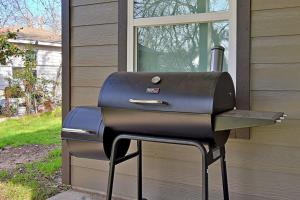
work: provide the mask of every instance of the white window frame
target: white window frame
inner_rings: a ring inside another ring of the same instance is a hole
[[[184,24],[197,23],[205,23],[228,20],[229,22],[229,60],[228,71],[231,75],[235,83],[236,77],[236,51],[237,29],[237,0],[230,0],[229,11],[209,12],[205,13],[182,15],[168,16],[156,17],[142,18],[134,19],[134,0],[128,0],[128,6],[127,43],[127,72],[133,72],[137,70],[136,64],[137,62],[137,31],[136,31],[138,27],[154,26],[165,25]]]

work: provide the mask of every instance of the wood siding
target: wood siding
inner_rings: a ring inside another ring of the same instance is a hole
[[[273,195],[268,196],[277,199],[298,199],[298,194],[296,194],[299,189],[300,183],[300,174],[293,169],[299,169],[299,163],[300,143],[300,88],[299,84],[300,72],[300,54],[296,52],[300,50],[300,23],[300,2],[296,0],[252,0],[252,30],[251,35],[252,39],[251,60],[251,108],[254,110],[264,110],[283,111],[288,114],[288,120],[279,125],[267,127],[253,128],[249,149],[258,154],[251,155],[256,159],[250,159],[248,167],[255,166],[255,170],[266,174],[272,172],[276,172],[276,177],[282,177],[279,183],[285,180],[287,185],[279,189],[275,186],[272,186]],[[262,189],[265,189],[272,185],[276,178],[271,176],[270,179],[266,179]],[[286,193],[287,190],[282,188],[287,187],[292,188],[291,193]],[[258,181],[251,178],[249,183],[254,184]],[[258,145],[267,149],[254,148]],[[293,173],[293,180],[288,178]],[[259,189],[256,194],[260,194]],[[269,166],[266,168],[261,165]]]
[[[251,55],[251,109],[256,110],[265,110],[284,111],[289,115],[287,120],[277,125],[251,129],[251,140],[230,139],[226,146],[228,167],[229,183],[231,199],[256,200],[262,199],[271,200],[297,200],[300,195],[300,88],[299,80],[300,76],[300,23],[300,4],[299,0],[252,0],[252,27],[251,38],[252,42]],[[82,105],[96,105],[99,91],[104,80],[109,74],[117,70],[118,59],[118,32],[117,28],[118,10],[118,1],[108,0],[73,0],[71,3],[72,7],[71,42],[72,47],[71,62],[71,101],[72,107]],[[149,199],[200,199],[201,183],[200,155],[194,148],[171,145],[144,143],[144,196]],[[108,162],[71,157],[71,184],[76,188],[105,193],[106,189]],[[136,193],[136,159],[117,166],[116,185],[114,189],[114,194],[126,197],[134,197]],[[222,199],[221,190],[221,180],[219,164],[217,161],[209,171],[209,182],[211,199]]]
[[[71,3],[71,54],[71,107],[80,106],[80,105],[91,106],[97,105],[98,94],[101,86],[106,77],[111,73],[117,71],[118,55],[118,38],[117,9],[118,2],[111,0],[73,0]]]

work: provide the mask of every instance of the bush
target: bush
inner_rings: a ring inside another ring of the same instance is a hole
[[[4,105],[4,106],[1,107],[1,114],[7,117],[11,117],[16,115],[18,111],[18,107],[17,104],[13,103],[11,103],[8,101],[6,101]]]

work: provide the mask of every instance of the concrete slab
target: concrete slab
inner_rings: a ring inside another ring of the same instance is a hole
[[[49,200],[105,200],[105,196],[96,194],[86,193],[78,191],[70,190],[69,191],[63,192],[55,196],[48,199]]]
[[[104,195],[92,193],[84,192],[72,189],[71,190],[63,192],[52,197],[46,200],[105,200],[106,198],[106,196]],[[126,199],[114,197],[113,200],[129,200],[127,199]]]

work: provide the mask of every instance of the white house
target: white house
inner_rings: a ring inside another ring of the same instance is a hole
[[[54,80],[59,72],[61,65],[61,37],[50,32],[44,30],[29,28],[24,28],[19,31],[18,35],[16,40],[11,40],[11,42],[23,47],[29,44],[33,45],[36,52],[37,63],[36,72],[37,77],[44,77],[48,79]],[[7,77],[12,77],[14,72],[24,66],[21,58],[13,58],[8,64],[4,66],[0,66],[0,99],[2,95],[3,97],[3,92],[5,88],[8,84],[6,80]],[[12,32],[14,29],[11,29]]]

